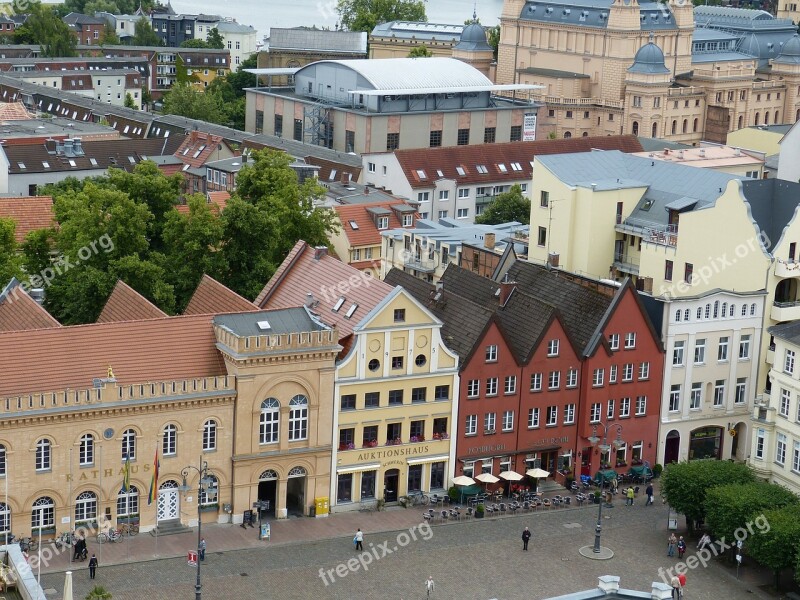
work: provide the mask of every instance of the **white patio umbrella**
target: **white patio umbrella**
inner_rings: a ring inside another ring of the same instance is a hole
[[[533,478],[546,478],[550,476],[549,472],[540,468],[534,468],[526,471],[526,475]]]
[[[462,488],[466,486],[470,486],[476,484],[475,480],[467,476],[462,475],[454,478],[453,481],[454,485]],[[461,504],[463,504],[463,488],[461,491]]]
[[[501,478],[507,481],[517,481],[522,480],[524,476],[511,470],[500,473],[500,478]]]
[[[66,573],[64,587],[63,600],[73,600],[72,571],[67,571]]]
[[[490,473],[481,473],[474,478],[482,483],[491,484],[496,483],[501,480]]]

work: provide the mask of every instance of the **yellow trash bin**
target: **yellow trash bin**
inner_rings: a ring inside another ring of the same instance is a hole
[[[318,517],[323,516],[327,516],[329,512],[329,497],[320,497],[315,499],[315,516]]]

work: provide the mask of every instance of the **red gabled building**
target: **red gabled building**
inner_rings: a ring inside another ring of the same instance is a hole
[[[495,276],[502,282],[480,276],[454,265],[447,268],[438,289],[396,269],[387,274],[387,282],[405,287],[444,321],[444,339],[460,356],[460,381],[456,447],[457,475],[512,470],[521,473],[536,465],[550,472],[560,481],[569,476],[594,475],[606,461],[616,468],[618,455],[603,457],[588,439],[608,424],[621,423],[624,445],[619,449],[619,472],[625,472],[635,461],[654,461],[658,429],[663,354],[658,338],[630,282],[618,287],[576,277],[505,256]],[[607,378],[614,368],[618,376],[612,385]],[[603,380],[594,379],[594,370],[604,370]],[[611,425],[609,444],[616,436],[616,429]],[[634,344],[632,348],[624,348],[626,338]]]

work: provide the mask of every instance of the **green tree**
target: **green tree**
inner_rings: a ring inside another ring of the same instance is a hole
[[[124,102],[124,106],[131,109],[135,109],[137,108],[133,96],[128,92],[127,91]]]
[[[688,529],[693,532],[695,522],[706,517],[706,494],[713,487],[726,484],[741,485],[754,482],[754,475],[746,465],[732,462],[707,459],[670,464],[666,467],[661,478],[662,494],[673,509],[686,516]]]
[[[143,106],[147,106],[152,103],[153,99],[147,86],[143,86],[141,92],[141,102]]]
[[[224,108],[219,94],[208,93],[198,90],[190,83],[176,83],[164,97],[162,110],[164,114],[174,114],[214,123],[224,123],[226,119]]]
[[[489,44],[493,49],[493,56],[496,61],[498,59],[498,55],[500,36],[501,29],[499,24],[495,26],[487,29],[487,40]]]
[[[408,57],[412,58],[423,57],[432,57],[433,53],[423,44],[415,46],[409,53]]]
[[[163,46],[163,42],[146,18],[142,16],[136,23],[134,29],[134,34],[131,41],[132,45],[139,46]]]
[[[107,591],[103,586],[95,586],[89,593],[84,600],[112,600],[112,594]]]
[[[254,298],[295,243],[302,239],[313,245],[327,245],[329,235],[338,229],[333,211],[314,209],[314,202],[324,197],[324,189],[312,178],[300,185],[295,171],[290,167],[292,160],[286,153],[263,149],[252,154],[252,162],[240,171],[237,178],[237,189],[222,215],[224,233],[222,251],[225,262],[225,272],[220,276],[224,283],[245,297]],[[255,248],[252,239],[259,239],[260,243]]]
[[[225,45],[224,40],[222,36],[216,27],[214,27],[208,32],[206,40],[209,48],[216,49],[224,49]]]
[[[45,6],[38,2],[31,2],[25,11],[28,15],[24,24],[16,29],[14,33],[14,43],[19,44],[38,44],[42,46],[41,54],[46,57],[70,57],[75,56],[76,40],[68,26],[61,19],[51,5]]]
[[[180,47],[185,48],[195,48],[206,49],[210,47],[207,41],[197,38],[185,40],[180,44]]]
[[[800,503],[800,499],[787,489],[777,485],[760,481],[754,483],[723,485],[711,488],[707,491],[705,503],[706,517],[706,524],[715,537],[724,538],[729,541],[734,540],[737,530],[745,528],[748,523],[767,509],[784,507]]]
[[[16,277],[21,280],[23,275],[22,270],[23,258],[19,251],[15,238],[16,220],[10,219],[0,218],[0,290],[7,284],[12,277]]]
[[[235,92],[237,97],[243,97],[247,94],[243,89],[257,86],[257,77],[250,73],[245,72],[244,69],[252,69],[257,68],[257,54],[253,54],[242,62],[239,66],[236,72],[231,71],[225,78]]]
[[[775,588],[779,588],[781,571],[796,564],[798,560],[798,545],[800,541],[800,504],[776,509],[765,510],[759,519],[768,525],[748,536],[746,542],[748,555],[763,566],[773,570],[775,577]]]
[[[118,10],[118,7],[115,1],[111,0],[88,0],[85,4],[82,13],[88,15],[94,15],[98,12],[107,12],[112,14],[116,14]]]
[[[425,6],[425,0],[338,0],[337,9],[342,26],[352,31],[358,31],[371,32],[375,26],[381,23],[397,20],[412,21],[427,21]]]
[[[100,35],[99,42],[100,46],[113,45],[121,45],[120,39],[113,28],[109,23],[106,23],[103,30]]]
[[[475,217],[475,223],[482,224],[497,224],[515,221],[529,225],[530,219],[531,203],[529,198],[524,195],[519,185],[514,185],[509,191],[497,195],[486,207],[483,213]]]
[[[43,229],[31,231],[26,235],[21,247],[26,272],[30,274],[35,274],[40,273],[47,267],[51,265],[51,254],[54,248],[55,229]]]
[[[166,260],[168,278],[174,285],[177,309],[181,313],[188,303],[203,275],[208,274],[215,277],[223,270],[222,256],[218,251],[222,242],[223,227],[221,220],[201,194],[195,194],[188,198],[189,214],[184,214],[172,209],[167,215],[164,230],[164,241],[169,250]]]

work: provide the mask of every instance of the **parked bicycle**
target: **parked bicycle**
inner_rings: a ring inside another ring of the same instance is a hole
[[[416,492],[412,492],[407,496],[412,506],[423,505],[428,505],[430,502],[430,497],[421,491]]]
[[[97,542],[101,544],[108,542],[115,543],[122,539],[123,535],[120,529],[109,528],[97,534]]]
[[[119,528],[119,530],[122,535],[133,536],[137,535],[139,532],[139,525],[136,523],[123,523]]]
[[[61,534],[55,539],[55,543],[56,547],[60,549],[74,546],[77,541],[77,539],[73,532],[69,531]]]
[[[39,546],[39,542],[37,538],[27,537],[18,538],[18,537],[12,534],[8,537],[9,543],[13,543],[18,544],[22,552],[35,552]]]

